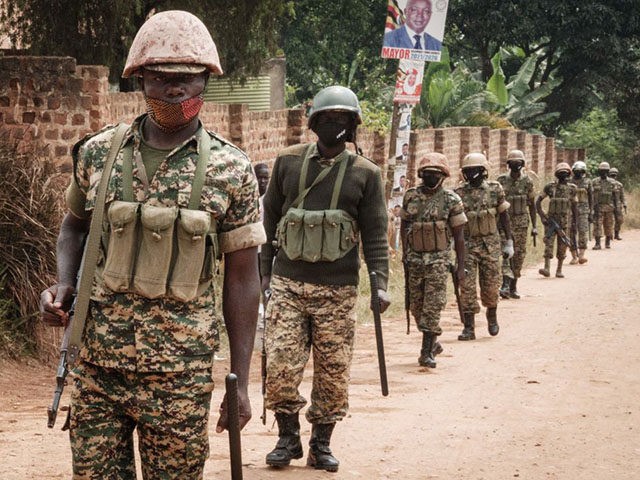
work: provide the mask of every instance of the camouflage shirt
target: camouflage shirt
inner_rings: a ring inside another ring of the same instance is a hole
[[[570,182],[564,183],[554,181],[545,185],[539,199],[549,198],[550,200],[555,199],[565,199],[567,200],[565,213],[551,211],[551,203],[546,214],[560,221],[561,225],[565,225],[567,223],[571,213],[571,204],[577,204],[577,189],[576,185]]]
[[[102,248],[92,292],[90,312],[85,329],[84,343],[81,355],[85,360],[105,367],[148,372],[207,368],[211,365],[217,328],[214,286],[210,286],[203,295],[190,302],[184,303],[165,297],[152,300],[130,293],[115,293],[102,284],[101,275],[105,254]],[[250,162],[243,152],[211,132],[207,132],[211,138],[211,154],[207,165],[200,209],[211,213],[219,235],[220,251],[224,253],[261,245],[265,240],[264,230],[259,217],[257,182]],[[198,140],[199,132],[171,151],[160,165],[145,190],[139,170],[134,163],[133,178],[133,191],[136,201],[158,206],[176,206],[187,209],[198,156]],[[70,210],[79,217],[88,217],[95,206],[97,188],[115,129],[107,127],[93,136],[81,140],[74,148],[74,178],[67,192],[67,199]],[[116,159],[109,182],[106,203],[122,199],[122,149]],[[135,158],[142,140],[141,126],[146,114],[135,120],[125,136],[125,144],[133,142]]]
[[[582,178],[578,179],[574,177],[571,182],[577,187],[576,196],[577,194],[577,205],[579,212],[584,213],[589,213],[589,196],[591,196],[593,191],[592,184],[592,180],[584,176]]]
[[[527,229],[529,224],[529,212],[528,207],[533,206],[535,201],[534,184],[530,177],[522,173],[516,180],[509,173],[498,176],[497,181],[502,185],[507,200],[511,206],[509,210],[509,215],[512,229]],[[525,203],[527,208],[521,208],[517,213],[514,207],[517,202],[523,207]]]
[[[602,212],[610,212],[614,210],[614,198],[615,180],[608,177],[603,180],[599,177],[592,180],[593,196],[593,207],[595,212],[601,211]]]
[[[474,212],[487,209],[496,209],[496,222],[499,214],[509,209],[509,204],[506,199],[504,191],[501,185],[496,181],[484,180],[479,187],[474,187],[468,182],[461,182],[455,191],[460,197],[463,203],[465,212]],[[469,233],[465,230],[465,237],[468,242],[469,239]],[[499,238],[499,235],[496,231],[495,237]]]
[[[622,183],[614,179],[615,184],[614,186],[613,193],[615,205],[615,209],[619,212],[623,210],[623,209],[626,204],[624,193],[624,188]]]
[[[441,188],[434,192],[430,192],[423,188],[419,187],[409,189],[404,196],[402,209],[399,217],[406,222],[425,221],[445,221],[450,229],[465,224],[467,220],[462,202],[459,196],[452,190]],[[412,263],[419,263],[428,264],[448,262],[450,258],[450,251],[422,252],[415,252],[409,245],[407,253],[407,262]]]

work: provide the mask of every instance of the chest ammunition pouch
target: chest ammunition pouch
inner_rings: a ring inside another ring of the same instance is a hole
[[[309,166],[310,147],[306,153],[303,162],[299,183],[299,194],[285,214],[278,223],[276,231],[276,242],[290,260],[296,261],[300,260],[312,263],[321,261],[332,262],[343,257],[358,244],[358,228],[357,223],[349,213],[336,207],[349,159],[344,158],[323,169],[309,187],[304,188]],[[323,180],[334,167],[338,167],[338,174],[334,185],[330,208],[326,210],[307,210],[303,208],[304,200],[309,191]]]
[[[479,203],[478,201],[478,208],[474,211],[465,212],[468,220],[466,227],[470,237],[483,237],[492,235],[498,232],[496,219],[497,211],[495,208],[486,208],[486,207],[483,201],[485,193],[483,190]]]
[[[589,196],[588,195],[588,190],[585,188],[578,188],[577,191],[577,202],[580,203],[588,203]]]
[[[426,218],[434,216],[429,213],[444,194],[444,190],[442,188],[439,192],[426,202],[421,205],[417,215],[418,221],[412,222],[408,235],[407,240],[413,251],[418,252],[435,252],[448,250],[450,239],[449,230],[445,220],[433,218]]]
[[[213,278],[218,251],[217,233],[209,212],[198,210],[210,149],[210,138],[203,128],[199,141],[199,156],[189,201],[188,208],[157,206],[133,201],[132,146],[125,146],[123,153],[123,200],[111,201],[107,211],[106,257],[103,273],[103,280],[106,287],[116,292],[131,292],[152,299],[166,296],[184,302],[191,301],[206,290]]]
[[[510,205],[511,214],[516,215],[522,215],[527,213],[527,200],[528,200],[526,195],[512,195],[507,198]]]

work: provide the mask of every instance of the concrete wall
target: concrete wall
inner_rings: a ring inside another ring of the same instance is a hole
[[[70,152],[74,143],[85,135],[119,121],[130,121],[146,109],[141,92],[117,93],[109,91],[107,67],[77,65],[72,57],[47,57],[9,56],[0,58],[0,140],[16,143],[20,152],[39,151],[49,157],[64,171],[69,169],[71,161]],[[509,129],[491,130],[486,127],[452,127],[411,132],[410,142],[411,154],[407,174],[410,185],[415,184],[418,159],[427,152],[434,151],[444,153],[449,159],[452,175],[447,185],[455,185],[460,178],[460,160],[468,153],[474,151],[486,152],[492,177],[507,169],[504,160],[509,150],[516,148],[523,150],[528,161],[528,168],[540,176],[552,174],[556,161],[572,162],[586,158],[583,149],[557,149],[553,139]],[[220,105],[206,103],[201,113],[204,124],[246,151],[253,162],[265,162],[271,165],[279,151],[289,145],[315,140],[315,135],[307,129],[303,111],[282,109],[265,112],[252,112],[244,105]],[[389,149],[389,136],[359,128],[358,144],[365,154],[384,169],[387,178]]]

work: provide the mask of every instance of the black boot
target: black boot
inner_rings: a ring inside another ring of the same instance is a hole
[[[475,321],[474,317],[475,317],[474,313],[464,313],[464,326],[463,330],[459,336],[458,335],[458,340],[461,341],[475,340]]]
[[[307,465],[316,469],[325,470],[331,472],[338,472],[339,462],[332,454],[330,447],[330,441],[335,423],[329,423],[327,424],[313,424],[312,429],[311,439],[309,443],[310,448],[307,461]]]
[[[520,295],[517,291],[517,278],[514,278],[510,280],[509,293],[511,298],[516,299],[521,299]]]
[[[300,438],[300,426],[298,413],[292,414],[280,413],[276,413],[275,417],[278,424],[279,438],[275,448],[266,457],[266,461],[267,465],[278,467],[288,466],[291,460],[302,458],[303,454],[302,444]]]
[[[436,363],[433,352],[434,345],[436,337],[430,332],[423,332],[422,345],[420,356],[418,360],[419,365],[425,367],[432,368],[436,368]]]
[[[611,248],[611,238],[610,236],[606,236],[605,239],[605,248],[607,248],[607,249]]]
[[[488,323],[488,331],[491,336],[496,336],[499,332],[499,326],[497,320],[497,307],[491,307],[486,309],[486,316]]]
[[[617,240],[622,240],[622,238],[620,236],[620,232],[621,231],[617,230],[616,229],[614,239]]]
[[[601,245],[600,238],[602,237],[595,237],[595,246],[594,244],[593,250],[599,250],[601,249]]]
[[[510,298],[509,283],[510,285],[510,278],[506,276],[503,276],[503,281],[499,291],[500,297],[506,299]]]

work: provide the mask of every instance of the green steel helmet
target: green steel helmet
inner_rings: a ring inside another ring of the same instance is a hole
[[[609,175],[612,176],[617,176],[619,172],[619,171],[616,167],[612,167],[611,169],[610,167]]]
[[[483,167],[488,172],[488,162],[486,157],[483,153],[477,152],[473,152],[475,153],[470,153],[466,155],[462,161],[461,168],[463,170],[467,168],[478,167]]]
[[[581,171],[586,172],[587,168],[586,163],[583,161],[577,161],[572,164],[572,169],[575,173],[577,171]]]
[[[328,110],[344,111],[354,113],[357,125],[362,123],[362,111],[360,107],[358,99],[354,92],[348,88],[342,86],[334,85],[323,89],[317,93],[313,100],[313,104],[309,113],[308,126],[311,127],[313,119],[318,113]]]
[[[598,167],[598,170],[610,170],[610,164],[607,162],[601,162]]]
[[[508,164],[513,161],[520,161],[525,164],[525,158],[524,153],[520,150],[516,149],[509,151],[507,158],[507,164]]]
[[[556,165],[554,173],[556,173],[556,174],[563,171],[568,172],[570,175],[571,171],[571,168],[568,163],[564,162],[561,162]]]

